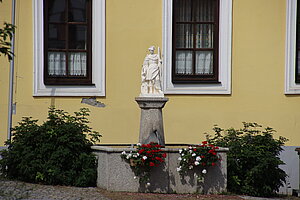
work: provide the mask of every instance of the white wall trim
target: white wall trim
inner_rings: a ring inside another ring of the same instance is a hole
[[[296,27],[297,5],[297,1],[295,0],[287,0],[286,11],[286,46],[285,73],[285,94],[300,94],[300,84],[295,83],[296,69],[296,61],[295,63],[296,57]]]
[[[231,65],[232,31],[232,0],[220,0],[220,24],[219,31],[220,29],[219,40],[219,78],[220,84],[173,84],[171,79],[172,67],[172,6],[173,0],[164,0],[163,3],[163,69],[163,90],[165,94],[231,94]]]
[[[92,43],[92,55],[92,81],[95,86],[48,86],[44,85],[43,74],[44,69],[43,65],[44,61],[43,46],[43,2],[42,0],[33,0],[34,12],[34,16],[33,20],[34,24],[34,71],[33,96],[105,96],[105,0],[93,0],[93,15],[92,36],[93,34]]]

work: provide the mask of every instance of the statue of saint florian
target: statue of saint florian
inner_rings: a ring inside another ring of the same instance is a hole
[[[149,97],[154,96],[159,97],[163,97],[164,95],[161,89],[161,73],[162,61],[160,57],[160,51],[158,54],[154,54],[155,48],[156,47],[152,46],[148,49],[150,53],[146,55],[142,68],[141,77],[142,77],[141,92],[140,96],[147,96]],[[158,50],[159,52],[159,47]]]

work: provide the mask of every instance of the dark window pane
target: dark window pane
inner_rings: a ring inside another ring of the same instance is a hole
[[[176,17],[175,15],[175,20],[178,22],[183,22],[192,21],[192,0],[175,0],[174,2]]]
[[[196,64],[196,68],[195,73],[198,74],[213,74],[213,51],[197,51],[196,54],[195,62]]]
[[[180,24],[176,25],[176,48],[193,48],[193,26],[190,24]]]
[[[65,27],[63,24],[49,24],[48,35],[48,48],[53,49],[65,49],[66,40]]]
[[[48,3],[48,12],[49,22],[64,22],[65,20],[65,1],[63,0],[49,0]]]
[[[87,72],[87,60],[86,53],[80,52],[70,52],[69,55],[68,62],[69,66],[68,67],[69,71],[69,75],[76,76],[86,76]]]
[[[192,51],[176,51],[176,58],[175,69],[175,73],[178,74],[185,75],[194,73],[193,72],[193,68],[192,70],[193,64],[193,59],[192,61],[193,55],[192,57],[193,53]]]
[[[86,49],[87,33],[87,27],[84,25],[69,25],[69,48],[72,49]]]
[[[296,28],[296,60],[295,58],[296,64],[295,70],[296,78],[296,83],[300,83],[300,3],[298,0],[297,2],[297,11]]]
[[[194,0],[195,13],[194,16],[194,21],[201,22],[213,22],[214,20],[214,4],[215,0]]]
[[[51,76],[61,76],[66,75],[66,58],[65,53],[59,52],[48,52],[48,75]]]
[[[196,48],[213,48],[213,29],[213,25],[211,24],[199,24],[197,25],[196,26]]]
[[[86,11],[87,5],[87,0],[69,0],[69,12],[68,14],[70,23],[71,22],[86,22],[86,17],[87,9]]]

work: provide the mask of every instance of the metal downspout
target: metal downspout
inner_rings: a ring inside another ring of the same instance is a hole
[[[10,60],[10,64],[9,83],[9,90],[8,109],[8,121],[7,130],[8,134],[7,136],[9,142],[11,139],[12,120],[13,106],[13,93],[14,75],[14,57],[13,55],[11,62]],[[11,24],[14,25],[15,25],[15,12],[16,0],[12,0],[12,9]],[[14,44],[15,38],[15,33],[13,33],[13,36],[11,42],[11,51],[14,55],[15,42]]]

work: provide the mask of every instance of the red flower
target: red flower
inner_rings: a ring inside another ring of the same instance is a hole
[[[157,145],[159,144],[155,145],[155,147],[160,148],[161,148],[161,145]]]
[[[163,162],[163,160],[159,157],[155,157],[155,159],[161,162]]]
[[[151,167],[156,165],[152,162],[151,162],[149,163]]]
[[[214,166],[217,164],[213,162],[211,165]]]
[[[202,156],[199,157],[204,158],[206,157],[202,155]]]
[[[141,151],[140,149],[138,153],[141,154],[144,152],[144,149],[141,149]]]
[[[202,144],[206,145],[207,143],[207,141],[203,141]]]
[[[193,151],[197,151],[196,147],[195,149],[194,147]]]
[[[148,154],[149,154],[152,152],[150,151],[145,152]]]
[[[212,149],[207,152],[213,154],[214,153],[214,149],[213,151]]]
[[[207,163],[202,163],[202,166],[205,166],[206,164]]]
[[[165,159],[167,155],[168,154],[164,153],[162,155]]]

